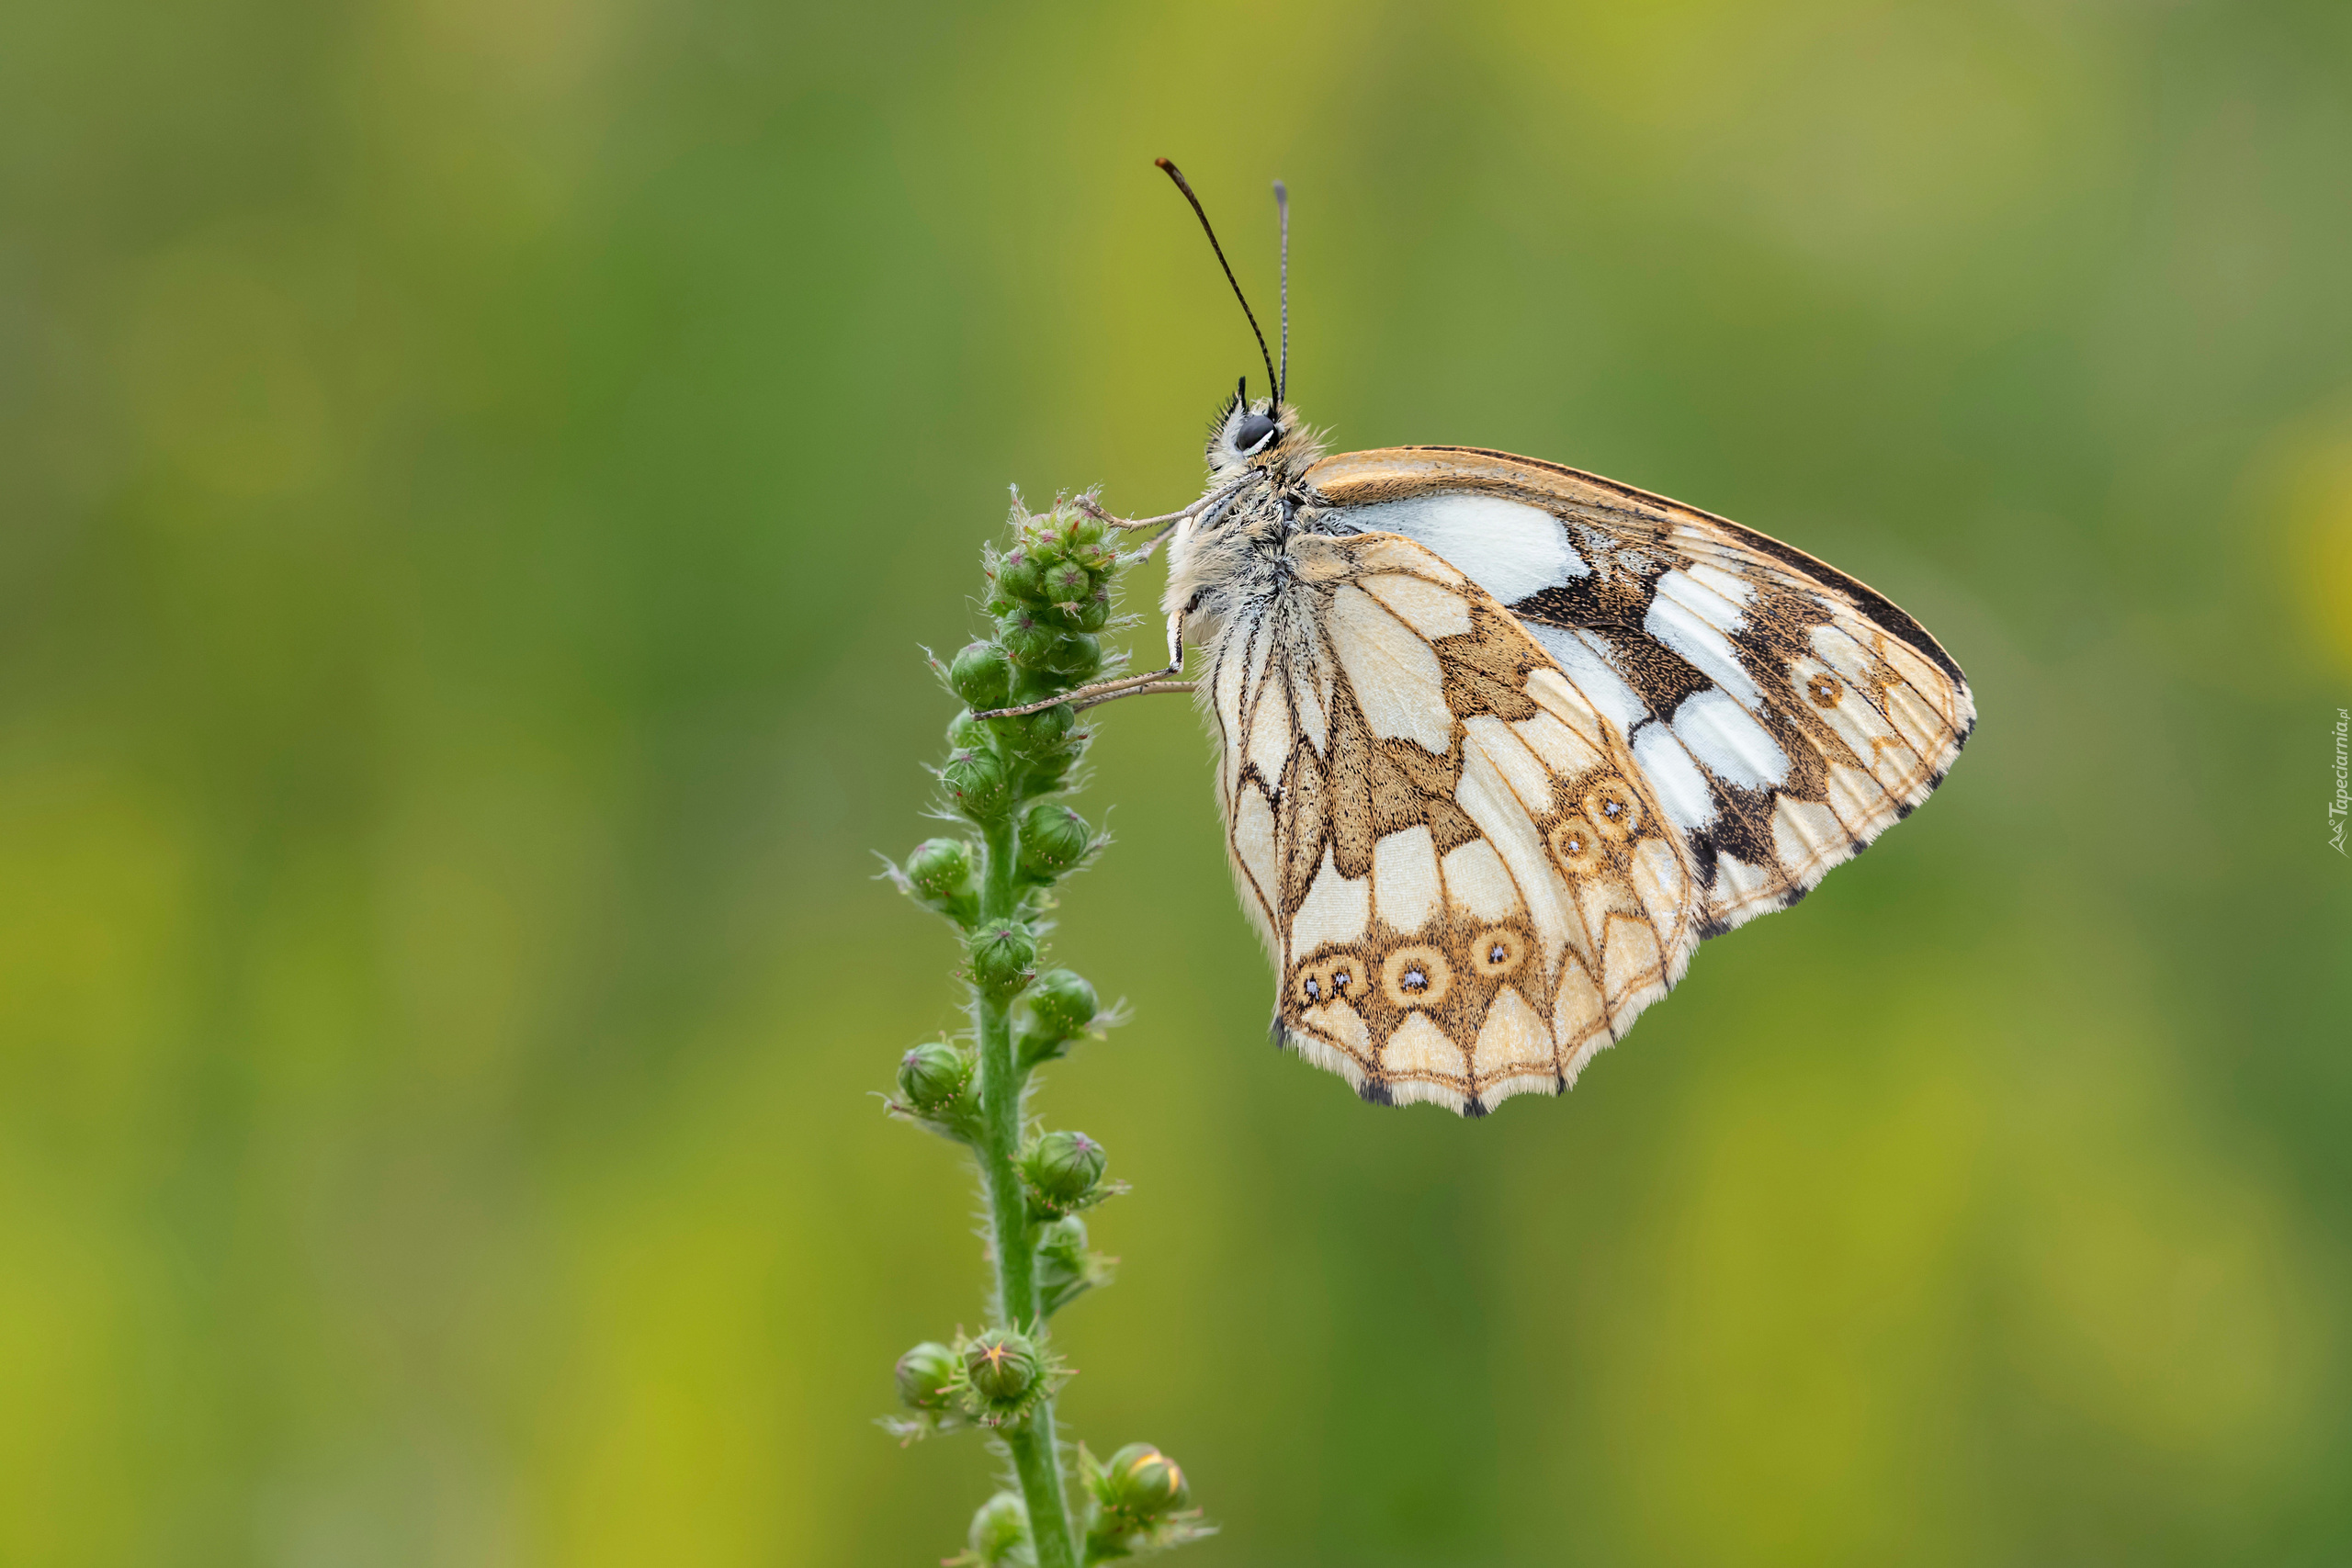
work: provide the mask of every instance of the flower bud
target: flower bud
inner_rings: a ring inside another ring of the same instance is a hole
[[[1019,989],[1031,978],[1036,953],[1035,935],[1025,925],[1012,921],[998,921],[978,928],[967,938],[967,954],[973,981],[986,991],[1007,992]]]
[[[1013,671],[1003,649],[991,641],[975,641],[957,653],[950,667],[949,682],[956,694],[975,711],[985,711],[1007,705]]]
[[[990,1328],[967,1345],[963,1353],[963,1368],[971,1388],[981,1400],[995,1407],[1018,1404],[1044,1375],[1044,1363],[1035,1345],[1027,1337],[1010,1328]]]
[[[1106,1508],[1136,1520],[1148,1520],[1186,1506],[1190,1499],[1189,1487],[1181,1468],[1153,1445],[1137,1443],[1122,1448],[1105,1462],[1097,1483],[1097,1496]]]
[[[1109,624],[1112,613],[1112,604],[1107,592],[1098,590],[1092,594],[1079,601],[1077,610],[1063,614],[1064,623],[1077,630],[1087,632],[1100,632]]]
[[[1012,721],[1004,721],[1021,726],[1015,736],[1014,744],[1023,756],[1035,759],[1052,752],[1068,739],[1077,724],[1077,711],[1067,704],[1060,704]]]
[[[1021,819],[1019,865],[1022,874],[1036,882],[1050,882],[1076,865],[1091,845],[1092,836],[1084,819],[1069,807],[1054,802],[1040,802],[1032,806]]]
[[[978,719],[969,708],[959,712],[945,728],[945,739],[953,750],[984,750],[990,745],[989,722]]]
[[[1088,1196],[1102,1179],[1108,1159],[1102,1145],[1080,1132],[1057,1131],[1045,1134],[1023,1149],[1019,1161],[1023,1178],[1046,1205],[1057,1208],[1075,1203]]]
[[[1047,603],[1057,604],[1080,603],[1091,596],[1095,586],[1092,575],[1085,567],[1073,560],[1063,560],[1042,574],[1042,598]]]
[[[917,846],[904,867],[905,879],[916,897],[934,908],[947,908],[970,890],[975,867],[970,846],[964,840],[936,837]]]
[[[1057,671],[1069,656],[1062,646],[1067,634],[1062,629],[1033,612],[1022,610],[999,621],[998,637],[1012,663],[1024,669]]]
[[[903,1055],[898,1071],[898,1085],[909,1103],[919,1111],[934,1114],[952,1109],[969,1088],[976,1064],[971,1055],[945,1042],[932,1042],[915,1046]]]
[[[1054,969],[1038,976],[1023,996],[1031,1012],[1035,1032],[1060,1041],[1071,1039],[1083,1032],[1101,1010],[1095,989],[1082,976],[1069,969]]]
[[[1028,515],[1017,527],[1016,549],[1031,557],[1042,558],[1048,564],[1058,556],[1061,545],[1056,513],[1046,513]]]
[[[1091,679],[1102,667],[1103,655],[1100,639],[1090,633],[1073,632],[1056,632],[1052,643],[1028,661],[1035,667],[1050,671],[1077,682]]]
[[[1011,597],[1023,601],[1034,601],[1040,598],[1042,562],[1037,550],[1017,544],[1015,548],[1001,558],[996,580],[1000,589]]]
[[[1029,1528],[1024,1501],[1018,1493],[1001,1490],[975,1512],[967,1535],[967,1547],[978,1568],[1011,1568],[1012,1563],[1032,1562],[1028,1550]]]
[[[1083,747],[1075,745],[1055,751],[1050,751],[1032,761],[1029,770],[1027,782],[1031,793],[1044,793],[1057,787],[1082,754]]]
[[[1083,1269],[1090,1237],[1083,1220],[1074,1214],[1051,1221],[1038,1230],[1037,1250],[1041,1260],[1049,1262],[1057,1269],[1074,1273]]]
[[[934,1412],[947,1409],[951,1402],[950,1390],[960,1371],[960,1359],[949,1347],[933,1342],[923,1342],[905,1352],[897,1362],[895,1376],[899,1399],[910,1410]]]
[[[1002,811],[1010,797],[1011,781],[1005,764],[990,751],[962,750],[952,754],[942,774],[950,799],[961,813],[977,820],[993,818]]]

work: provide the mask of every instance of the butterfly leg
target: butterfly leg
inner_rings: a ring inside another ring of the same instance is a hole
[[[1197,683],[1190,681],[1153,681],[1141,685],[1089,698],[1080,698],[1075,693],[1069,700],[1074,709],[1081,710],[1126,697],[1164,693],[1193,693]]]
[[[1066,703],[1082,708],[1123,695],[1143,694],[1142,688],[1170,689],[1175,687],[1189,689],[1189,682],[1172,682],[1170,678],[1180,674],[1182,662],[1182,633],[1184,611],[1172,612],[1168,620],[1169,663],[1163,670],[1090,684],[1063,694],[1026,705],[975,714],[975,717],[983,719],[1026,716]]]
[[[1150,518],[1130,520],[1113,516],[1087,497],[1078,497],[1074,503],[1079,509],[1106,525],[1126,530],[1166,528],[1201,513],[1230,498],[1249,482],[1246,479],[1208,493],[1177,512]]]
[[[1181,518],[1178,523],[1171,523],[1163,526],[1138,548],[1122,558],[1122,565],[1130,567],[1148,560],[1155,551],[1181,524]]]

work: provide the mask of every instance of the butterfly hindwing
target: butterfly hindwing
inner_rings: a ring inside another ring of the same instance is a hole
[[[1287,1043],[1381,1101],[1430,1100],[1478,1113],[1514,1092],[1557,1091],[1679,977],[1706,916],[1683,848],[1627,739],[1498,601],[1429,548],[1392,534],[1295,539],[1291,558],[1303,585],[1232,619],[1216,637],[1203,690],[1225,746],[1218,787],[1240,894],[1281,969],[1276,1026]]]
[[[1329,458],[1306,475],[1328,502],[1323,527],[1397,531],[1430,546],[1504,603],[1592,706],[1616,727],[1680,840],[1702,893],[1706,935],[1791,903],[1925,798],[1941,780],[1973,725],[1974,704],[1960,669],[1915,620],[1864,585],[1804,554],[1728,521],[1575,470],[1471,448],[1397,448]]]

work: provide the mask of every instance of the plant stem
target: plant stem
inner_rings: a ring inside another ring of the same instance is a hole
[[[1027,1196],[1013,1163],[1021,1140],[1026,1074],[1014,1058],[1008,998],[976,990],[974,1010],[980,1062],[982,1125],[978,1152],[989,1200],[997,1299],[1001,1321],[1045,1338],[1035,1281],[1036,1232],[1029,1214]],[[1013,1459],[1028,1513],[1038,1568],[1077,1568],[1056,1442],[1052,1400],[1048,1395],[1029,1416],[1002,1434]],[[1006,819],[985,829],[981,895],[982,919],[1005,919],[1018,916],[1020,900],[1015,883],[1016,828]]]

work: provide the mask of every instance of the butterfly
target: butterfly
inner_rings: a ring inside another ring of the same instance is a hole
[[[1173,164],[1158,161],[1191,202],[1258,338],[1272,393],[1252,401],[1242,380],[1212,425],[1205,493],[1165,517],[1103,520],[1167,542],[1167,668],[1082,687],[1067,699],[1080,707],[1149,692],[1193,691],[1221,749],[1216,784],[1233,877],[1278,972],[1273,1037],[1379,1104],[1433,1102],[1475,1117],[1516,1093],[1558,1093],[1681,978],[1698,942],[1792,903],[1923,801],[1940,784],[1975,725],[1975,706],[1962,670],[1920,624],[1874,590],[1814,557],[1720,516],[1590,473],[1480,447],[1410,446],[1329,456],[1286,400],[1288,205],[1278,183],[1283,248],[1283,365],[1277,368],[1198,199]],[[1202,659],[1196,680],[1179,680],[1188,642]]]

